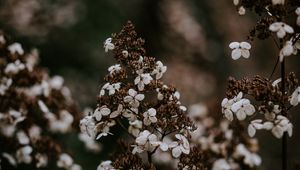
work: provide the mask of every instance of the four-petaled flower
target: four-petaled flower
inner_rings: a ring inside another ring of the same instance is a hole
[[[93,116],[97,121],[101,121],[103,115],[104,116],[108,116],[111,112],[111,110],[105,105],[103,106],[99,107],[101,108],[98,107],[94,112]]]
[[[129,89],[128,94],[130,95],[125,97],[124,98],[124,102],[129,103],[130,106],[134,108],[138,108],[140,103],[139,102],[143,100],[145,96],[143,95],[145,94],[138,94],[138,92],[133,89]]]
[[[164,66],[162,62],[161,61],[157,61],[156,63],[156,67],[151,74],[152,75],[156,75],[155,79],[156,77],[156,79],[160,79],[167,70],[167,66]]]
[[[146,112],[143,113],[144,120],[143,121],[146,126],[148,126],[152,123],[156,123],[157,121],[156,114],[156,110],[153,108],[148,109]]]
[[[107,38],[104,43],[105,52],[109,52],[107,51],[112,50],[116,47],[115,46],[112,42],[112,38]]]
[[[100,95],[101,96],[105,95],[105,90],[107,90],[110,96],[111,95],[115,94],[115,92],[119,90],[121,87],[121,83],[119,82],[120,83],[115,83],[113,84],[107,83],[101,88]]]
[[[176,134],[175,136],[178,140],[178,142],[172,142],[169,146],[169,148],[172,148],[172,153],[173,157],[178,158],[182,153],[187,154],[189,154],[190,150],[190,146],[188,141],[185,136],[184,136],[180,134]]]
[[[248,114],[249,117],[250,116],[254,114],[255,112],[255,108],[250,102],[250,100],[246,99],[242,99],[232,105],[231,108],[231,109],[236,115],[238,120],[244,120]]]
[[[249,58],[250,54],[249,50],[251,49],[251,45],[247,42],[231,42],[229,45],[229,46],[232,50],[231,57],[232,55],[232,59],[236,60],[240,58],[242,55],[245,58]]]
[[[276,22],[272,23],[269,27],[269,30],[273,32],[276,32],[278,38],[282,38],[287,34],[285,33],[290,33],[290,34],[294,33],[294,29],[290,26],[282,22]]]
[[[282,138],[282,137],[284,133],[284,132],[288,132],[288,134],[291,138],[293,131],[293,126],[290,122],[285,116],[279,115],[276,118],[275,122],[275,126],[272,128],[272,132],[274,136],[278,138]]]
[[[117,65],[113,65],[108,68],[108,71],[111,73],[109,74],[113,74],[113,73],[121,70],[121,68],[120,64],[115,64]]]
[[[135,85],[139,86],[138,87],[139,92],[140,91],[144,90],[145,85],[151,84],[150,83],[152,79],[153,81],[153,79],[150,75],[149,73],[143,73],[143,70],[138,70],[137,72],[138,76],[136,77],[134,81]]]
[[[282,62],[284,58],[285,57],[289,56],[293,54],[296,54],[297,53],[297,49],[293,46],[293,42],[291,41],[287,41],[284,46],[280,51],[280,62]]]
[[[132,152],[133,154],[138,153],[142,153],[144,151],[148,151],[152,152],[156,147],[160,145],[160,141],[159,143],[157,136],[155,134],[151,134],[148,130],[144,130],[144,131],[140,133],[138,137],[137,137],[135,141],[137,144],[137,146],[134,146],[134,148]]]

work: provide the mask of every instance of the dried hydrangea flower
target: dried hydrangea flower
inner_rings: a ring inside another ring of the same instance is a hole
[[[232,50],[231,57],[232,55],[232,59],[236,60],[240,58],[241,56],[245,58],[249,58],[250,57],[250,53],[249,50],[251,49],[251,45],[247,42],[231,42],[229,45],[229,46]]]

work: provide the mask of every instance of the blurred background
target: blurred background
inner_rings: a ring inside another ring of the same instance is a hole
[[[51,75],[62,75],[73,93],[73,97],[82,110],[87,107],[95,108],[100,86],[104,83],[103,78],[107,72],[107,68],[115,62],[111,55],[104,53],[103,46],[103,41],[113,33],[119,31],[128,19],[135,24],[138,34],[146,40],[146,48],[148,55],[156,57],[169,67],[164,77],[164,81],[168,84],[174,84],[181,93],[183,102],[186,106],[196,103],[202,103],[218,106],[225,94],[226,85],[228,76],[233,76],[237,78],[259,74],[263,76],[269,77],[275,64],[278,51],[271,40],[252,42],[251,59],[241,59],[237,61],[232,61],[228,44],[232,41],[245,41],[256,20],[256,16],[251,14],[243,17],[239,16],[236,9],[231,0],[191,0],[187,1],[177,0],[96,0],[92,1],[76,0],[0,0],[0,29],[9,34],[11,38],[23,44],[25,49],[30,50],[32,46],[40,51],[41,65],[48,68]],[[263,169],[280,169],[280,163],[281,141],[276,139],[269,133],[259,132],[258,137],[260,141],[261,149],[260,153],[263,159]],[[63,141],[74,147],[73,153],[76,153],[78,162],[86,169],[95,169],[99,162],[108,158],[107,151],[113,147],[108,144],[109,140],[104,140],[104,148],[100,154],[92,154],[79,149],[82,144],[74,142],[73,135]],[[300,148],[297,144],[300,140],[299,116],[296,110],[292,110],[293,114],[291,119],[294,125],[294,135],[289,140],[289,151],[290,163],[300,160]],[[295,71],[300,78],[299,57],[291,57],[287,62],[289,71]],[[273,77],[273,79],[278,79],[278,69]]]

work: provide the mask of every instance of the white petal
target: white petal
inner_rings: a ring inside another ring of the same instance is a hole
[[[234,49],[231,54],[233,60],[237,60],[238,59],[241,57],[241,50],[239,49]]]
[[[231,42],[229,45],[230,48],[233,49],[239,48],[240,44],[241,43],[235,42]]]
[[[145,100],[143,99],[145,98],[144,94],[139,94],[135,96],[135,99],[139,101]]]
[[[251,49],[251,45],[247,42],[241,42],[240,46],[243,48],[248,50]]]
[[[252,124],[251,123],[248,127],[248,133],[250,137],[253,137],[255,135],[256,131],[256,130]]]
[[[129,89],[128,94],[131,96],[136,96],[137,95],[137,91],[136,91],[133,89]]]
[[[241,55],[245,58],[249,58],[250,56],[250,54],[249,50],[246,50],[242,49],[241,51]]]
[[[181,151],[180,147],[176,147],[172,149],[172,153],[173,157],[177,158],[181,155],[182,151]]]

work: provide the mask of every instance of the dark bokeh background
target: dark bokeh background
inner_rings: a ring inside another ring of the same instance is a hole
[[[207,103],[219,103],[224,95],[227,77],[231,75],[238,78],[259,74],[267,77],[271,74],[278,52],[271,40],[260,42],[255,40],[252,44],[251,57],[247,60],[243,59],[236,61],[231,60],[228,44],[232,41],[241,41],[246,40],[249,30],[254,26],[256,17],[250,14],[243,17],[239,17],[231,1],[219,0],[192,0],[188,1],[176,0],[96,0],[92,1],[76,0],[0,0],[0,29],[13,36],[10,37],[23,44],[25,49],[30,50],[32,46],[40,49],[41,65],[47,67],[52,75],[58,74],[63,76],[67,84],[72,90],[74,98],[82,110],[86,107],[94,107],[99,88],[103,81],[102,77],[107,73],[107,68],[115,62],[110,54],[105,54],[103,48],[103,41],[114,32],[118,32],[127,20],[131,20],[136,26],[137,31],[146,41],[146,47],[148,55],[155,56],[168,66],[168,70],[165,76],[165,82],[175,84],[181,93],[183,101],[187,105],[200,102]],[[263,169],[280,169],[280,140],[275,139],[271,134],[262,132],[258,134],[261,144],[261,153],[263,160]],[[76,149],[72,152],[77,155],[77,160],[83,165],[84,169],[95,169],[101,159],[106,159],[108,150],[114,146],[106,144],[101,154],[93,154],[85,152],[74,136],[68,136],[64,141]],[[294,123],[294,135],[289,141],[289,154],[291,163],[299,159],[300,149],[297,144],[300,141],[297,110],[293,110],[292,122]],[[288,71],[294,71],[300,76],[299,57],[290,57],[288,61]],[[104,139],[104,144],[116,138],[112,137],[108,140]],[[278,70],[272,79],[277,79]]]

